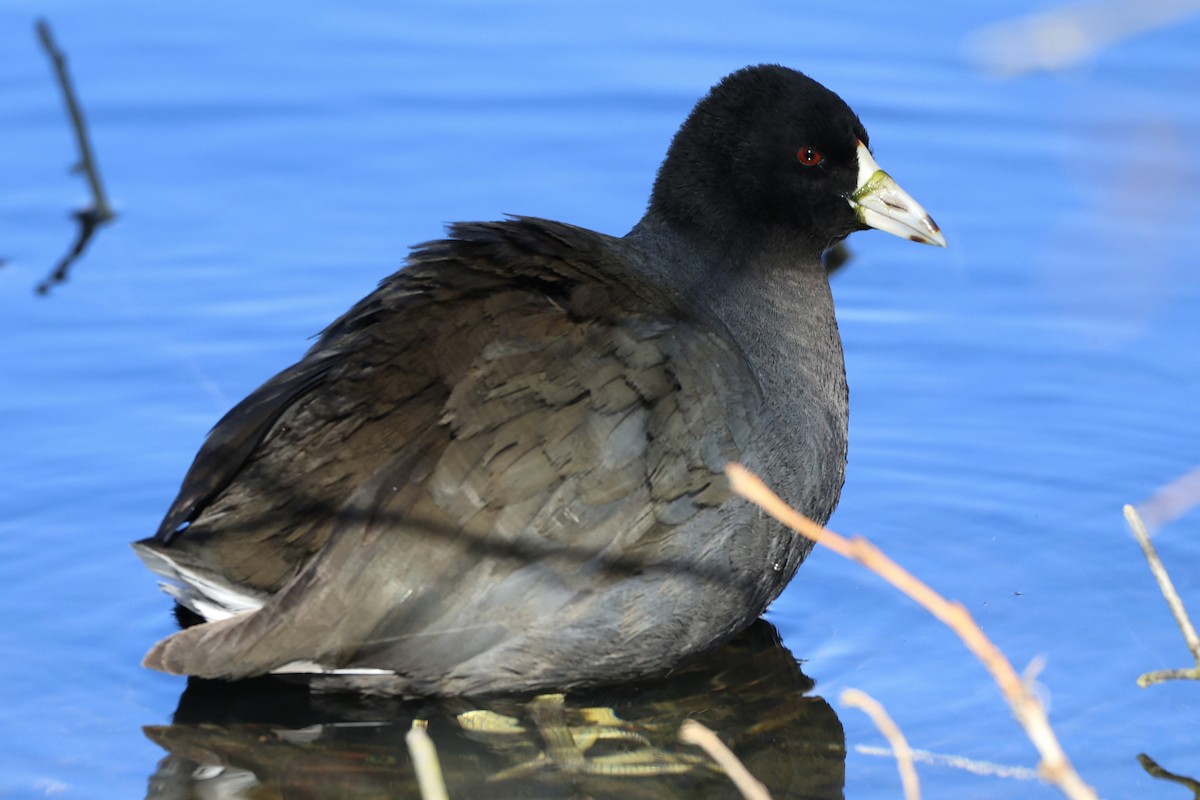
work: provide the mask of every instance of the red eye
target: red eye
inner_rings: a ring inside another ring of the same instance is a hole
[[[811,147],[803,147],[797,153],[797,157],[800,162],[806,166],[814,166],[820,163],[823,159],[822,154],[817,150]]]

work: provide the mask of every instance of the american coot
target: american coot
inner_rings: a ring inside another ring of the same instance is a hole
[[[805,514],[824,523],[836,505],[843,481],[847,438],[847,387],[831,295],[819,254],[855,230],[875,227],[922,243],[945,245],[934,221],[872,160],[863,124],[838,96],[797,71],[767,64],[733,72],[699,102],[676,135],[657,176],[646,214],[623,239],[535,217],[451,225],[448,238],[417,246],[406,265],[331,325],[301,361],[269,380],[229,412],[209,434],[156,535],[133,546],[178,602],[203,620],[154,645],[144,663],[167,672],[215,679],[299,672],[405,694],[467,694],[569,687],[657,675],[720,644],[750,624],[788,583],[811,547],[732,494],[721,470],[730,459],[745,463]]]

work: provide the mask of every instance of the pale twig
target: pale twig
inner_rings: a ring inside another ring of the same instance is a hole
[[[976,775],[1026,781],[1038,780],[1038,772],[1033,769],[982,761],[961,756],[938,753],[919,749],[911,749],[913,762],[956,769]],[[855,745],[854,751],[866,755],[893,758],[894,754],[889,748],[864,745]]]
[[[746,800],[770,800],[770,794],[764,785],[754,777],[741,762],[716,735],[713,731],[697,721],[688,719],[684,721],[679,728],[678,736],[681,742],[699,747],[721,767]]]
[[[1044,12],[988,25],[970,36],[967,45],[968,54],[988,70],[1003,76],[1011,76],[1039,70],[1060,70],[1072,66],[1125,39],[1152,29],[1177,23],[1200,10],[1198,0],[1093,0],[1061,5]]]
[[[1073,800],[1095,800],[1097,794],[1075,771],[1048,722],[1043,707],[1021,679],[1009,661],[981,630],[961,603],[948,601],[886,556],[875,546],[861,537],[847,539],[818,525],[791,508],[765,486],[760,479],[738,464],[731,463],[726,466],[726,473],[734,491],[762,508],[772,516],[798,533],[827,547],[842,556],[862,564],[916,601],[953,630],[991,673],[1016,717],[1042,758],[1038,773]]]
[[[1182,633],[1188,648],[1196,662],[1196,667],[1190,668],[1156,671],[1144,674],[1138,678],[1137,684],[1143,687],[1174,679],[1200,679],[1200,640],[1168,573],[1151,541],[1147,530],[1137,510],[1131,505],[1124,505],[1124,512],[1126,521],[1142,549],[1150,569]]]
[[[1148,532],[1152,533],[1185,513],[1200,503],[1200,466],[1178,477],[1159,489],[1149,498],[1136,506]]]
[[[405,736],[406,744],[413,763],[422,800],[448,800],[448,793],[435,746],[427,732],[427,722],[423,720],[414,720],[411,728]]]
[[[862,710],[871,720],[888,741],[895,756],[902,783],[905,800],[920,800],[921,794],[911,748],[899,727],[890,717],[882,704],[863,691],[851,688],[843,691],[840,696],[840,700],[844,705]]]

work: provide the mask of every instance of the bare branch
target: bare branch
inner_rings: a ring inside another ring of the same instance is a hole
[[[35,288],[39,294],[46,294],[52,286],[66,280],[70,267],[83,253],[96,229],[114,219],[116,215],[106,197],[82,113],[66,65],[67,59],[54,40],[48,22],[39,19],[36,26],[38,37],[52,64],[66,104],[79,153],[79,160],[73,171],[83,172],[88,183],[92,198],[91,205],[73,214],[80,225],[75,241],[47,278]]]
[[[770,794],[766,787],[753,776],[741,762],[716,735],[713,731],[697,721],[689,719],[681,724],[678,735],[681,742],[700,747],[721,767],[738,789],[746,800],[770,800]]]
[[[1196,663],[1196,667],[1185,669],[1163,670],[1147,673],[1138,678],[1138,685],[1144,687],[1169,680],[1180,679],[1200,679],[1200,640],[1168,573],[1150,539],[1148,532],[1138,511],[1131,505],[1124,505],[1124,515],[1130,528],[1142,549],[1150,569],[1183,635],[1185,641]]]
[[[1158,765],[1152,758],[1145,754],[1139,754],[1137,758],[1140,764],[1147,773],[1153,777],[1177,783],[1192,791],[1196,800],[1200,800],[1200,781],[1170,772]]]
[[[850,559],[861,563],[913,599],[952,629],[991,673],[1016,717],[1043,759],[1038,769],[1044,779],[1054,784],[1071,800],[1096,800],[1097,794],[1075,771],[1048,722],[1044,709],[1000,650],[987,637],[960,603],[950,602],[890,559],[868,541],[859,537],[848,539],[818,525],[790,507],[762,483],[760,479],[738,464],[731,463],[726,466],[726,473],[735,492],[759,506],[796,532]]]
[[[91,190],[92,198],[91,210],[97,224],[102,224],[115,216],[105,194],[101,181],[85,123],[66,66],[67,59],[54,40],[48,23],[44,19],[38,21],[36,26],[39,40],[50,58],[66,103],[79,151],[80,159],[77,169],[83,172]]]
[[[1153,533],[1159,528],[1179,517],[1200,503],[1200,466],[1178,477],[1156,491],[1152,497],[1137,505],[1138,512],[1142,519],[1148,532]]]
[[[870,717],[872,721],[888,741],[895,756],[903,787],[905,800],[920,800],[921,794],[912,751],[899,726],[894,722],[880,703],[865,692],[855,689],[847,689],[842,692],[840,699],[844,705],[860,709]]]
[[[413,763],[422,800],[449,800],[448,793],[436,749],[426,730],[428,723],[424,720],[414,720],[411,728],[405,737],[406,743]]]

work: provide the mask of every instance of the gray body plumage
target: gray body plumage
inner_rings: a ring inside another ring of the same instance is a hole
[[[409,694],[471,694],[570,687],[654,676],[723,643],[754,620],[789,582],[811,546],[732,494],[722,471],[729,461],[741,461],[805,515],[823,524],[837,505],[847,457],[847,393],[842,353],[822,251],[854,231],[874,226],[916,241],[945,246],[936,224],[873,160],[862,123],[838,96],[798,72],[767,64],[725,77],[694,109],[671,143],[642,220],[623,239],[533,217],[452,225],[447,238],[416,247],[406,266],[331,325],[301,361],[270,380],[227,414],[209,435],[156,535],[134,546],[179,602],[204,620],[156,644],[145,664],[164,671],[210,678],[239,678],[273,672],[310,672],[360,688]]]
[[[278,670],[385,670],[396,677],[376,679],[406,693],[475,693],[545,686],[563,687],[655,672],[714,646],[750,624],[791,578],[809,547],[742,500],[732,499],[721,470],[729,459],[782,479],[779,489],[810,516],[824,521],[837,503],[846,447],[846,387],[828,287],[817,265],[758,274],[746,265],[702,264],[646,223],[622,240],[543,220],[519,219],[501,223],[453,226],[451,239],[419,247],[408,265],[331,326],[303,360],[244,400],[212,432],[158,538],[136,545],[154,569],[178,580],[182,572],[263,603],[263,608],[184,630],[155,647],[146,662],[170,672],[234,678]],[[206,598],[186,587],[177,597],[198,611]],[[196,507],[203,509],[183,532],[171,533]],[[663,268],[685,281],[663,282]]]

